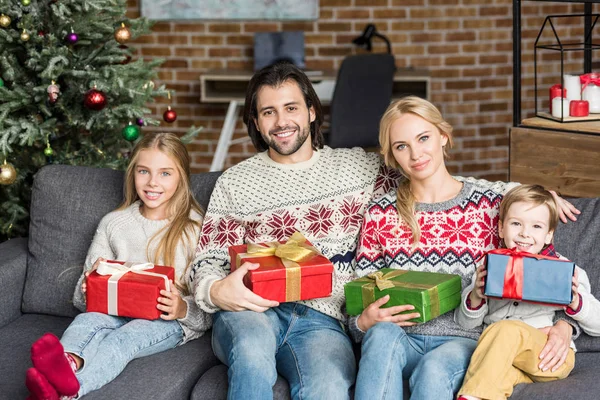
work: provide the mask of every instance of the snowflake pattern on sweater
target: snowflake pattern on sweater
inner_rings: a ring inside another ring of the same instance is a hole
[[[354,277],[354,264],[358,235],[362,226],[362,218],[367,205],[374,195],[381,195],[396,185],[399,177],[398,173],[382,166],[377,154],[365,152],[361,149],[333,149],[326,147],[314,153],[310,160],[295,164],[279,164],[271,160],[266,153],[261,153],[227,170],[219,179],[214,189],[205,217],[192,272],[196,302],[204,311],[213,312],[218,310],[210,300],[209,291],[213,282],[226,276],[230,269],[228,247],[232,245],[286,240],[296,231],[300,232],[326,257],[334,264],[334,274],[333,291],[330,297],[298,302],[339,320],[344,321],[342,309],[344,303],[343,286]]]

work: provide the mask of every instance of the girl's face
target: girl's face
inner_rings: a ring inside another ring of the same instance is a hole
[[[134,178],[136,191],[143,204],[141,208],[141,212],[146,218],[154,220],[159,220],[168,218],[166,211],[169,202],[177,190],[181,178],[175,162],[168,156],[164,153],[156,149],[147,149],[139,151],[139,156],[134,171]]]
[[[443,168],[445,168],[443,147],[448,142],[448,138],[445,134],[441,134],[437,127],[417,115],[410,113],[405,113],[392,124],[390,132],[390,138],[393,154],[400,167],[406,176],[413,182],[422,181],[432,176]]]
[[[517,248],[518,251],[528,252],[533,254],[537,254],[543,249],[546,244],[550,244],[553,236],[553,232],[549,230],[550,212],[546,205],[542,205],[534,206],[530,203],[524,202],[515,202],[509,207],[503,221],[499,221],[499,235],[504,241],[506,248]]]

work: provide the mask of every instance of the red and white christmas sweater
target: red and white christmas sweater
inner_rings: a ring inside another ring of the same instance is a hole
[[[354,261],[358,237],[362,224],[364,211],[374,195],[382,195],[397,185],[398,173],[382,166],[377,154],[367,153],[361,149],[333,149],[327,147],[315,152],[309,161],[290,165],[277,163],[270,159],[266,152],[258,154],[226,170],[216,183],[204,220],[191,276],[196,301],[201,308],[208,312],[219,311],[210,300],[210,287],[216,280],[224,278],[230,272],[229,245],[287,240],[296,230],[300,232],[324,255],[334,263],[333,291],[330,297],[298,302],[342,321],[345,319],[341,309],[344,304],[343,285],[354,278]]]

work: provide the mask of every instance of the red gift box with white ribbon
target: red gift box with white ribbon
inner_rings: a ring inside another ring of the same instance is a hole
[[[98,312],[111,315],[152,320],[160,318],[162,312],[156,308],[160,294],[160,290],[170,290],[171,282],[174,282],[174,268],[167,266],[156,266],[150,263],[140,263],[117,261],[100,262],[99,267],[88,276],[86,285],[87,307],[87,312]]]

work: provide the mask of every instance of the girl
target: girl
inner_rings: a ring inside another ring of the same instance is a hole
[[[92,312],[79,314],[65,331],[60,341],[54,335],[47,333],[32,345],[31,356],[34,367],[27,371],[26,384],[34,399],[54,400],[62,396],[67,398],[80,397],[107,384],[117,377],[131,360],[170,349],[202,335],[210,326],[211,318],[199,309],[187,289],[188,267],[191,263],[201,227],[201,208],[194,198],[190,185],[190,158],[184,145],[175,134],[167,133],[144,136],[135,146],[125,175],[123,204],[101,220],[87,255],[83,271],[75,290],[74,305],[85,312],[86,277],[105,259],[144,262],[174,266],[177,279],[170,292],[162,289],[157,308],[163,312],[160,320],[131,319]]]
[[[418,97],[410,96],[393,103],[382,117],[380,128],[380,143],[385,162],[388,166],[399,169],[405,177],[397,189],[375,200],[368,206],[359,243],[356,272],[360,277],[385,267],[460,274],[465,287],[475,269],[475,260],[486,251],[498,245],[497,229],[498,211],[502,195],[508,184],[473,180],[459,181],[450,175],[445,165],[446,149],[452,146],[452,128],[432,104]],[[398,314],[415,308],[409,305],[381,308],[389,299],[388,295],[368,306],[360,316],[351,318],[349,322],[352,335],[358,341],[362,340],[362,352],[356,386],[356,399],[403,399],[403,378],[409,380],[411,399],[423,399],[450,400],[459,388],[480,331],[464,329],[454,322],[451,312],[420,325],[409,321],[419,313]]]

